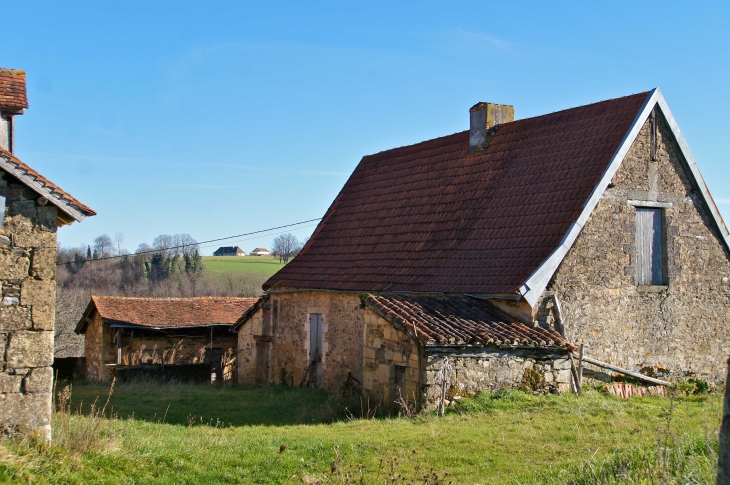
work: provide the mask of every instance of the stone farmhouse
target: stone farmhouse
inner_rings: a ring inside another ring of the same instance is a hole
[[[202,297],[190,298],[150,298],[93,296],[76,328],[76,332],[85,336],[86,376],[93,380],[109,380],[114,367],[127,367],[148,364],[205,364],[211,367],[211,379],[217,381],[234,379],[237,338],[229,330],[239,317],[257,302],[257,298]]]
[[[56,232],[58,227],[93,216],[95,212],[44,177],[13,155],[14,145],[14,116],[22,113],[27,107],[25,72],[0,68],[0,207],[3,211],[0,220],[0,288],[2,300],[0,306],[0,423],[1,433],[12,433],[16,431],[37,431],[50,440],[51,430],[52,393],[55,310]]]
[[[364,157],[298,256],[264,284],[265,296],[237,321],[239,382],[310,382],[334,390],[349,382],[361,383],[365,395],[388,406],[401,395],[421,408],[435,405],[443,375],[452,382],[449,398],[537,381],[558,392],[570,389],[570,353],[582,342],[587,356],[636,371],[650,367],[683,376],[690,372],[708,378],[722,378],[730,348],[730,260],[728,232],[676,122],[659,88],[651,91],[516,121],[513,107],[480,102],[470,109],[470,130]]]
[[[231,247],[219,247],[213,254],[213,256],[245,256],[245,252],[241,248],[237,246]]]

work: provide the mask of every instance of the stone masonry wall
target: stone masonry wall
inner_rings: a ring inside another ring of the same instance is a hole
[[[277,381],[285,368],[288,383],[295,385],[302,381],[309,363],[309,314],[315,313],[323,315],[323,350],[322,367],[324,388],[334,390],[341,389],[348,379],[348,372],[352,372],[353,376],[362,382],[363,343],[364,329],[364,311],[360,307],[359,295],[311,291],[303,291],[291,293],[271,293],[270,298],[272,317],[272,337],[271,366],[269,376],[271,382]]]
[[[92,380],[110,380],[110,373],[106,365],[115,363],[116,355],[109,352],[112,345],[111,327],[102,325],[102,320],[98,313],[95,313],[92,321],[87,325],[85,336],[85,351],[87,371],[87,379]]]
[[[21,184],[17,184],[0,170],[0,196],[5,198],[2,216],[3,222],[0,233],[0,426],[7,432],[15,429],[36,430],[49,439],[51,431],[51,404],[55,291],[55,273],[57,210],[53,205],[38,205],[38,196]]]
[[[421,361],[421,353],[415,342],[403,332],[397,329],[391,324],[369,309],[365,309],[365,339],[363,371],[363,388],[365,396],[369,397],[371,406],[379,405],[385,408],[393,408],[395,400],[402,397],[408,402],[420,407],[421,399],[421,382],[425,381],[422,375],[422,369],[425,369],[425,362]]]
[[[548,290],[556,292],[561,302],[564,322],[569,341],[586,344],[586,355],[634,370],[649,366],[666,369],[678,375],[693,373],[709,378],[719,379],[725,376],[725,363],[730,353],[730,259],[700,200],[700,196],[691,187],[670,130],[658,111],[657,161],[650,161],[650,123],[645,124],[607,190],[550,283]],[[627,200],[657,201],[673,204],[664,210],[667,284],[660,286],[636,286],[636,208],[628,204]],[[546,301],[540,301],[536,310],[539,318],[547,319]]]
[[[247,386],[255,385],[256,367],[256,342],[253,335],[263,335],[263,309],[259,309],[239,330],[237,336],[238,347],[237,352],[237,384]]]
[[[567,354],[547,351],[526,349],[485,349],[475,350],[428,349],[424,398],[426,409],[432,409],[437,405],[440,397],[440,386],[435,379],[443,363],[443,359],[448,357],[452,368],[450,375],[451,386],[447,393],[447,400],[452,401],[464,397],[469,397],[483,391],[493,391],[512,388],[522,388],[526,378],[535,379],[542,391],[563,393],[570,392],[570,361]],[[537,376],[530,376],[533,372]]]

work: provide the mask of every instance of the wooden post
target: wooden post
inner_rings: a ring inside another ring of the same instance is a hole
[[[724,398],[724,405],[722,422],[719,435],[718,471],[717,480],[717,485],[730,485],[730,390],[728,384],[730,381],[730,358],[728,361],[728,376],[726,380],[726,386]]]
[[[563,337],[567,339],[565,328],[565,325],[563,320],[561,307],[558,299],[557,294],[553,293],[551,297],[553,304],[554,314],[556,326],[558,331]]]
[[[582,391],[582,386],[583,364],[583,357],[584,345],[585,344],[581,343],[579,349],[579,359],[577,381],[577,386],[579,395]]]
[[[122,347],[121,334],[122,328],[118,329],[116,334],[117,348],[117,365],[121,365],[122,363]]]
[[[575,395],[579,394],[579,391],[577,383],[578,382],[577,371],[574,362],[572,354],[569,354],[570,362],[570,379],[571,387]]]
[[[621,373],[652,384],[671,387],[672,383],[670,382],[650,377],[640,373],[632,371],[588,357],[584,355],[583,357],[583,361],[615,372]]]

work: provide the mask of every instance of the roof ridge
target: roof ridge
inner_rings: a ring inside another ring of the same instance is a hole
[[[92,295],[91,299],[104,298],[124,300],[143,300],[166,301],[175,301],[186,300],[190,301],[197,300],[213,299],[226,300],[243,300],[256,299],[260,297],[237,297],[215,296],[185,297],[135,297],[127,296],[105,295]]]
[[[504,125],[512,124],[525,121],[536,120],[545,117],[568,112],[610,102],[624,100],[636,96],[643,95],[647,95],[652,91],[645,91],[615,98],[611,98],[591,103],[571,107],[564,109],[530,117],[517,119],[511,122],[504,123]],[[469,132],[469,130],[463,130],[454,133],[420,141],[416,143],[394,147],[370,154],[364,156],[363,158],[370,157],[384,153],[406,148],[416,147],[420,145],[433,142]]]
[[[580,109],[583,109],[605,103],[625,100],[632,97],[643,95],[648,96],[651,92],[651,90],[647,91],[641,92],[615,98],[611,98],[587,104],[576,106],[531,117],[519,119],[509,123],[509,124],[523,121],[534,120],[545,117]]]

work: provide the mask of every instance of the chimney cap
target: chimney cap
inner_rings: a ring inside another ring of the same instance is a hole
[[[5,68],[0,68],[0,111],[11,114],[21,114],[23,110],[29,107],[27,99],[26,82],[25,71],[21,70]]]
[[[470,108],[470,126],[469,153],[486,150],[490,143],[499,125],[514,121],[514,107],[510,105],[506,105],[484,102],[479,102]]]

